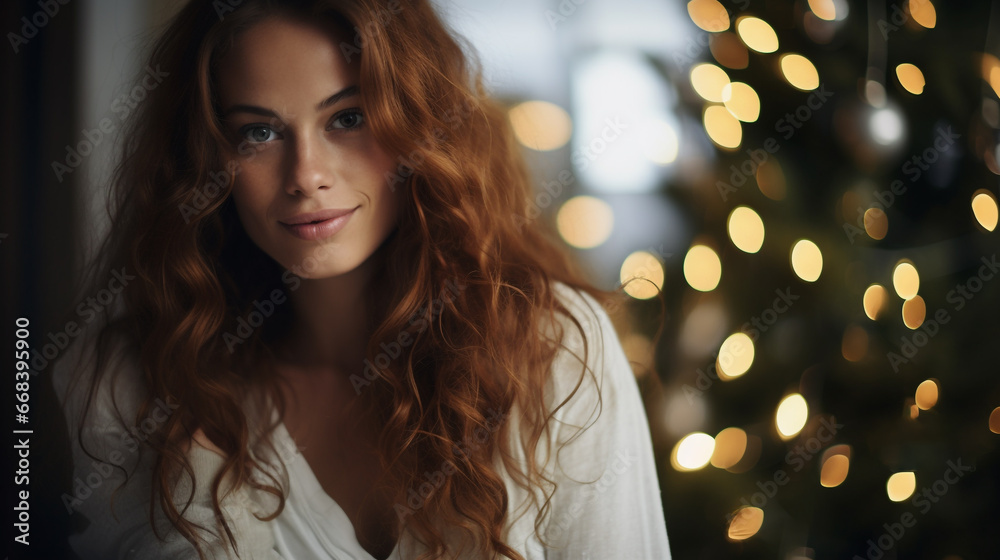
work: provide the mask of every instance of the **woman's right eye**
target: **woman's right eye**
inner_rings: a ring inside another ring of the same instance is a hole
[[[276,138],[278,134],[270,127],[265,125],[256,124],[252,125],[248,125],[240,129],[240,133],[241,137],[253,143],[262,143],[267,142]]]

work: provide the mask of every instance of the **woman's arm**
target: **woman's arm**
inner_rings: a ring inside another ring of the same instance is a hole
[[[555,450],[559,449],[553,473],[559,485],[553,498],[551,515],[546,525],[546,538],[558,547],[546,551],[546,558],[552,560],[617,558],[670,560],[670,553],[650,434],[643,404],[633,372],[608,315],[591,296],[559,285],[567,305],[584,328],[589,348],[587,363],[594,375],[588,373],[578,391],[556,415],[557,421],[554,427]],[[570,393],[581,375],[582,363],[562,350],[553,367],[553,389],[558,403]],[[583,358],[583,346],[578,329],[567,320],[565,345]]]
[[[154,455],[149,449],[140,449],[141,442],[166,421],[175,409],[174,403],[162,402],[135,425],[127,427],[118,420],[112,408],[112,395],[126,422],[134,421],[141,393],[136,369],[129,356],[119,352],[111,359],[109,369],[102,378],[83,428],[83,437],[87,450],[105,461],[101,463],[84,453],[77,438],[77,432],[86,398],[87,380],[80,379],[70,391],[69,382],[74,376],[91,373],[89,368],[75,369],[79,352],[86,351],[92,356],[92,339],[79,339],[53,368],[53,381],[66,417],[73,463],[73,487],[63,498],[67,514],[76,513],[84,516],[86,525],[83,530],[70,536],[69,543],[82,560],[95,559],[194,560],[198,558],[194,545],[176,531],[158,506],[157,525],[167,541],[157,539],[149,522],[149,505]],[[218,449],[199,433],[195,438],[197,445],[188,446],[187,455],[195,474],[195,483],[183,472],[174,493],[175,504],[181,509],[194,488],[193,500],[184,515],[187,520],[215,530],[210,491],[211,482],[224,461]],[[245,487],[226,498],[221,505],[239,547],[240,559],[282,560],[274,550],[273,536],[269,525],[254,518],[250,508],[256,508]],[[225,551],[219,539],[202,532],[210,538],[207,556],[214,559],[236,558],[235,554]],[[128,484],[118,489],[125,477],[120,465],[130,472]],[[80,363],[87,367],[92,362],[85,360]]]

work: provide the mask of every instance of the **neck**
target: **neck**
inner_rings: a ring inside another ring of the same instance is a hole
[[[380,264],[381,252],[377,251],[357,268],[345,274],[323,279],[302,279],[300,287],[289,295],[295,318],[293,326],[284,344],[286,361],[297,366],[315,369],[340,371],[348,374],[362,367],[365,349],[376,323],[370,297],[374,282],[373,277]]]

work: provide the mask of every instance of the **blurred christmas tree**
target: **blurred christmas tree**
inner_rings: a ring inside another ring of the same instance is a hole
[[[649,380],[650,416],[658,449],[671,545],[676,558],[951,559],[996,558],[1000,549],[996,508],[1000,433],[1000,378],[997,311],[1000,307],[1000,232],[996,232],[1000,115],[1000,8],[991,2],[848,2],[844,0],[692,1],[686,7],[709,47],[685,65],[662,65],[718,157],[705,173],[685,174],[668,186],[667,195],[687,211],[696,232],[684,259],[668,260],[664,294],[669,312],[657,357],[663,394]],[[646,321],[661,312],[651,303]]]

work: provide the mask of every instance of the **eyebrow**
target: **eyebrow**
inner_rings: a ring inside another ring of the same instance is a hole
[[[359,87],[356,85],[351,85],[334,94],[317,104],[316,110],[320,111],[337,103],[343,99],[355,96],[359,94]],[[233,113],[239,112],[253,114],[268,117],[279,118],[275,112],[269,109],[252,105],[238,104],[231,107],[222,114],[223,119]]]

